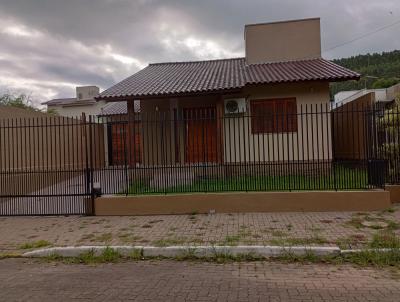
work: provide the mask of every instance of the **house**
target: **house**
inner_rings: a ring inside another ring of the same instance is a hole
[[[334,107],[339,107],[344,105],[348,103],[357,102],[359,98],[361,98],[366,95],[372,93],[374,96],[374,102],[379,103],[386,104],[391,103],[395,100],[396,96],[400,95],[400,83],[399,83],[387,88],[375,89],[364,89],[360,90],[342,91],[335,94],[334,99]]]
[[[99,95],[100,89],[96,86],[83,86],[81,87],[76,87],[76,96],[73,98],[53,99],[49,101],[42,103],[42,105],[47,105],[47,110],[56,112],[60,116],[70,117],[74,118],[79,117],[84,113],[88,116],[91,115],[96,115],[100,114],[101,110],[107,103],[103,101],[96,102],[95,97]]]
[[[319,104],[328,105],[330,100],[329,91],[329,83],[335,81],[358,80],[360,75],[326,60],[321,57],[320,18],[246,25],[244,30],[245,48],[245,57],[228,59],[150,64],[145,68],[101,93],[96,99],[109,102],[127,102],[129,114],[134,114],[134,100],[141,100],[142,134],[142,165],[151,166],[230,163],[313,160],[331,160],[331,139],[329,135],[317,144],[305,141],[306,131],[298,132],[308,121],[300,119],[301,110],[321,110]],[[273,144],[270,150],[260,149],[254,141],[260,141],[264,144]],[[293,135],[303,138],[300,145],[293,143]],[[244,111],[247,117],[246,122],[241,118]],[[320,126],[329,122],[319,120]]]

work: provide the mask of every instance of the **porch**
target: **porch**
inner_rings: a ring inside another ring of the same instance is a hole
[[[368,132],[358,124],[347,131],[364,138],[363,144],[355,145],[352,150],[357,156],[334,158],[333,143],[337,146],[350,144],[349,136],[338,135],[332,125],[351,126],[347,121],[351,111],[347,112],[346,118],[332,120],[334,115],[328,103],[301,103],[302,99],[288,98],[263,99],[249,100],[242,112],[230,114],[224,111],[224,98],[220,95],[173,98],[146,99],[141,105],[141,113],[130,111],[125,124],[127,129],[119,138],[121,149],[121,165],[112,168],[125,170],[126,189],[119,193],[127,195],[184,193],[201,192],[259,191],[337,190],[359,190],[384,187],[384,172],[376,162],[371,160],[370,149],[364,146],[375,144],[374,137],[365,137],[364,133],[372,133],[370,128]],[[364,127],[372,127],[366,122]]]

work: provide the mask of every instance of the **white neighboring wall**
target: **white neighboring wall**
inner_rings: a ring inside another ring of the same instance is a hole
[[[93,115],[97,115],[101,113],[102,109],[106,104],[106,102],[102,101],[101,101],[87,105],[80,104],[78,105],[69,105],[65,106],[61,105],[48,105],[48,109],[55,110],[60,116],[71,117],[78,117],[82,115],[83,112],[87,115],[85,116]]]
[[[80,117],[84,112],[87,116],[91,115],[98,116],[101,112],[103,107],[105,107],[106,103],[105,101],[100,101],[98,102],[94,99],[99,95],[100,91],[99,87],[95,86],[83,86],[81,87],[76,87],[76,94],[75,98],[56,99],[45,103],[49,110],[54,110],[58,115],[68,117]]]
[[[334,99],[334,108],[339,107],[345,104],[353,101],[369,93],[374,93],[375,95],[375,102],[387,102],[392,101],[392,100],[388,94],[388,91],[392,88],[386,88],[388,89],[382,88],[384,89],[364,89],[360,90],[344,91],[335,94]]]

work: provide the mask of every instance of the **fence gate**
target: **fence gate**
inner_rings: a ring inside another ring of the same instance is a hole
[[[94,168],[102,163],[94,161],[93,154],[103,141],[95,141],[94,136],[101,137],[102,127],[83,116],[79,118],[70,118],[55,116],[45,116],[32,118],[17,118],[0,121],[0,216],[13,215],[87,215],[93,213],[93,196]]]

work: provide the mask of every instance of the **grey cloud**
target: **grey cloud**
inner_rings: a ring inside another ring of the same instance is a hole
[[[39,31],[45,35],[39,46],[29,39],[16,39],[0,36],[0,68],[16,78],[28,78],[48,83],[49,81],[76,84],[95,84],[106,88],[137,70],[138,66],[125,64],[109,57],[100,56],[99,46],[111,45],[114,52],[137,59],[143,63],[195,59],[199,59],[199,52],[173,40],[188,37],[215,42],[227,55],[231,53],[243,54],[243,24],[320,16],[322,23],[322,39],[324,49],[328,48],[389,23],[400,18],[400,7],[397,0],[325,0],[321,1],[309,0],[255,0],[251,1],[235,0],[137,0],[37,0],[33,1],[21,0],[0,0],[0,17],[9,19],[10,23],[22,24]],[[354,55],[362,53],[400,48],[400,41],[396,34],[400,28],[397,26],[367,38],[340,48],[324,53],[325,57],[330,58]],[[61,85],[59,89],[47,84],[40,88],[36,83],[37,88],[52,90],[56,96],[71,89]],[[81,43],[85,49],[81,50],[70,41]],[[173,47],[168,47],[164,39],[172,39]],[[11,58],[12,62],[2,59],[2,54]]]

